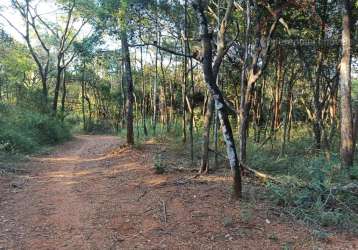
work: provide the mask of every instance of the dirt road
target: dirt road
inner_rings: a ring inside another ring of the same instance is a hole
[[[326,249],[357,249],[357,239],[351,239],[344,236],[334,236],[324,241],[318,241],[301,225],[294,224],[283,218],[267,213],[267,207],[261,202],[232,201],[228,199],[230,191],[229,177],[214,175],[191,180],[188,173],[175,172],[163,175],[155,175],[152,168],[153,153],[159,146],[148,143],[140,149],[121,148],[118,137],[106,136],[77,136],[74,140],[58,147],[54,153],[33,158],[25,164],[27,169],[32,169],[28,174],[20,176],[0,176],[0,249],[186,249],[281,249],[286,246],[292,249],[311,249],[316,246]],[[254,195],[257,190],[246,190]]]

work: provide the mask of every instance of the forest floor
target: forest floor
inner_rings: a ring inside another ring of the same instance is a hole
[[[183,249],[358,249],[358,239],[348,235],[338,233],[322,240],[317,239],[306,226],[280,215],[280,209],[271,206],[260,198],[261,186],[245,184],[245,193],[247,197],[239,201],[230,200],[230,179],[227,173],[217,173],[196,178],[191,171],[170,171],[162,175],[155,174],[153,168],[153,154],[166,151],[166,145],[149,141],[138,147],[131,148],[122,146],[116,136],[90,136],[76,136],[75,139],[60,146],[52,153],[33,157],[17,166],[21,170],[16,174],[0,175],[0,249]]]

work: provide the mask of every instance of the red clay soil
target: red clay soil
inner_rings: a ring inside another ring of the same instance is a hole
[[[74,140],[59,147],[54,153],[33,158],[23,165],[32,170],[26,175],[0,176],[0,249],[188,249],[284,249],[358,249],[358,240],[344,235],[335,235],[323,241],[316,240],[304,226],[268,212],[267,206],[263,202],[231,201],[230,196],[230,180],[228,176],[211,175],[194,179],[189,178],[194,174],[174,172],[156,176],[153,170],[152,154],[158,150],[158,145],[148,143],[139,149],[120,147],[118,138],[109,136],[77,136]],[[257,190],[245,190],[254,194]]]

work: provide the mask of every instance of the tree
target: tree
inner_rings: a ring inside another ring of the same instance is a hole
[[[215,108],[217,109],[222,129],[223,137],[225,141],[227,154],[233,178],[233,196],[237,198],[241,197],[242,188],[241,179],[241,173],[239,161],[237,155],[235,143],[231,126],[228,116],[228,107],[225,101],[222,93],[216,83],[216,80],[219,69],[223,59],[227,51],[225,40],[225,34],[231,17],[233,5],[233,1],[229,0],[227,4],[225,15],[220,25],[219,32],[217,36],[217,54],[214,61],[213,56],[212,38],[209,32],[207,15],[205,13],[207,6],[207,2],[201,0],[197,0],[192,3],[197,15],[199,23],[199,31],[201,42],[202,58],[201,60],[205,83],[209,90],[215,102]]]
[[[131,62],[127,35],[128,29],[128,2],[123,0],[121,3],[122,5],[120,9],[119,16],[120,29],[121,29],[120,33],[122,50],[122,58],[124,65],[124,80],[126,84],[127,90],[127,104],[126,102],[127,109],[127,113],[126,111],[127,117],[127,142],[130,146],[134,144],[133,121],[133,98],[134,100],[133,91],[133,82],[132,77]]]
[[[32,57],[37,65],[42,84],[42,100],[43,110],[47,112],[48,98],[48,78],[50,62],[50,50],[49,46],[45,43],[44,36],[40,32],[37,21],[38,21],[38,16],[35,12],[35,8],[30,4],[31,2],[30,0],[26,0],[21,2],[17,0],[11,0],[12,7],[20,14],[25,25],[25,30],[24,32],[14,25],[10,20],[0,13],[0,16],[23,37],[31,54]],[[41,53],[34,48],[34,41],[31,37],[32,32],[34,32],[37,42],[39,42],[42,49],[44,53]]]
[[[66,53],[70,50],[72,46],[76,41],[76,39],[87,22],[87,19],[82,20],[77,29],[73,26],[77,22],[77,18],[74,13],[76,7],[78,3],[74,0],[63,3],[63,9],[68,13],[65,15],[64,28],[60,27],[51,27],[46,20],[42,20],[41,16],[38,16],[41,22],[52,34],[56,40],[56,55],[57,61],[56,68],[57,66],[56,81],[52,109],[53,113],[56,114],[59,94],[61,83],[63,84],[63,88],[65,91],[64,80],[64,72],[70,63],[72,62],[76,55],[76,51],[72,52],[72,54],[66,59]]]
[[[342,57],[340,65],[340,91],[341,97],[340,101],[341,121],[341,148],[340,146],[342,166],[352,166],[353,164],[354,153],[353,136],[353,121],[352,117],[351,94],[351,14],[352,2],[349,0],[343,0],[342,12],[343,16],[342,25]]]

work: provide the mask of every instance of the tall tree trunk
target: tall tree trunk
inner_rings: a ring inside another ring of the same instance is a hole
[[[324,126],[322,114],[324,106],[324,102],[321,98],[323,88],[321,88],[322,83],[321,83],[324,58],[326,55],[326,49],[323,44],[319,49],[315,71],[315,78],[313,82],[312,81],[313,87],[313,111],[314,109],[313,118],[313,129],[315,140],[316,148],[321,149],[324,144],[322,144],[322,138],[324,130]],[[323,43],[325,38],[326,22],[325,22],[327,14],[327,2],[326,0],[321,4],[323,5],[322,16],[321,30],[318,42]]]
[[[343,19],[342,42],[342,57],[340,67],[340,84],[341,98],[340,102],[341,118],[341,161],[343,166],[351,167],[353,164],[354,153],[353,136],[352,107],[351,106],[351,15],[351,4],[352,4],[350,0],[344,0],[343,7]]]
[[[187,61],[188,60],[184,59],[183,80],[182,91],[182,137],[184,144],[186,141],[186,136],[187,138],[186,131],[186,96],[187,76],[186,72],[187,70]]]
[[[122,103],[121,109],[122,107],[121,123],[121,127],[123,128],[125,127],[126,115],[127,117],[126,108],[126,101],[127,103],[126,94],[126,88],[125,83],[126,85],[125,75],[125,71],[124,62],[122,62],[120,69],[121,67],[120,75],[121,73],[121,89]]]
[[[218,113],[216,109],[214,109],[214,152],[214,164],[215,168],[218,168],[218,132],[219,128],[218,117]]]
[[[61,78],[63,70],[62,65],[61,67],[62,56],[58,56],[57,61],[58,59],[57,66],[56,82],[55,85],[54,96],[52,108],[52,111],[55,115],[57,111],[57,107],[59,94],[61,83]]]
[[[123,73],[125,77],[124,77],[127,88],[127,105],[126,103],[127,109],[127,142],[130,146],[134,144],[133,123],[133,85],[131,67],[130,56],[128,42],[127,34],[125,28],[121,33],[122,56],[123,57],[122,59],[124,63],[124,71]]]
[[[283,52],[281,47],[278,51],[277,64],[277,68],[276,83],[274,89],[274,107],[272,125],[271,131],[275,136],[275,133],[280,125],[281,119],[280,120],[281,112],[281,108],[282,96],[284,85],[284,78],[285,73],[283,67]]]
[[[48,112],[49,111],[48,102],[48,95],[47,80],[47,76],[41,76],[42,90],[42,94],[41,99],[42,107],[44,112]],[[41,73],[40,75],[42,75]]]
[[[247,133],[246,133],[248,125],[248,117],[246,120],[245,108],[245,104],[247,101],[245,98],[247,86],[247,69],[248,51],[249,35],[251,20],[250,5],[250,1],[246,0],[246,18],[245,41],[245,46],[244,57],[241,74],[240,99],[240,110],[239,115],[240,119],[239,134],[240,135],[239,140],[239,158],[240,162],[246,162],[246,141]]]
[[[161,80],[160,95],[160,102],[161,118],[162,126],[164,126],[165,125],[167,133],[170,129],[169,120],[168,105],[167,96],[167,88],[166,84],[167,80],[166,77],[166,73],[164,67],[163,60],[164,62],[164,56],[162,53],[158,53],[160,54],[160,63],[162,82]]]
[[[212,116],[214,108],[214,101],[213,99],[210,95],[209,98],[207,108],[205,115],[204,122],[203,142],[202,147],[202,157],[200,173],[207,173],[209,169],[209,153],[210,135],[210,131]]]
[[[84,80],[85,74],[85,63],[83,63],[83,69],[81,83],[81,97],[82,113],[83,127],[83,131],[86,131],[87,129],[86,123],[85,108],[85,78]]]
[[[85,100],[87,101],[88,107],[88,119],[86,123],[86,130],[89,131],[93,128],[91,128],[92,120],[92,105],[90,99],[86,94],[85,96]],[[86,83],[84,86],[84,90],[86,91]]]
[[[190,69],[191,67],[190,73],[191,91],[191,100],[190,107],[191,105],[190,120],[189,128],[190,140],[190,149],[191,159],[192,165],[194,162],[194,140],[193,136],[194,118],[194,82],[193,61],[191,57],[190,60]],[[187,39],[188,47],[188,51],[190,54],[190,50],[188,41]]]
[[[142,84],[142,105],[141,109],[142,113],[142,123],[144,135],[146,136],[148,135],[146,123],[146,98],[145,81],[144,75],[143,58],[143,50],[141,46],[140,49],[140,59]]]
[[[156,48],[155,57],[155,77],[153,87],[153,96],[152,103],[153,101],[152,107],[153,105],[153,111],[152,124],[153,134],[156,135],[157,117],[157,97],[158,79],[158,48]],[[158,34],[157,37],[158,39]]]
[[[63,89],[62,90],[61,107],[61,120],[64,121],[65,115],[65,105],[67,93],[66,80],[65,76],[66,72],[66,69],[63,69],[62,78],[62,85]]]

